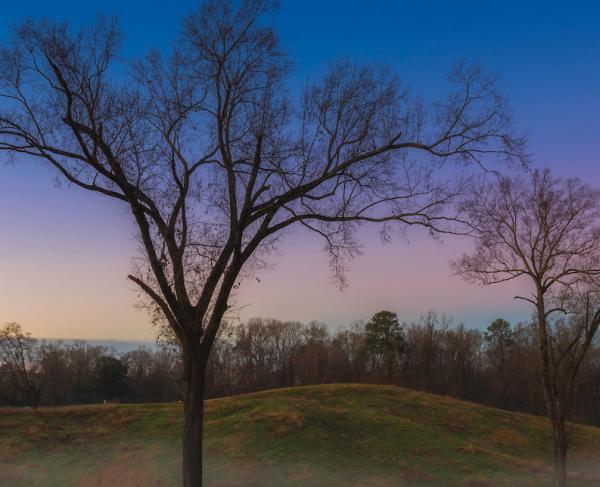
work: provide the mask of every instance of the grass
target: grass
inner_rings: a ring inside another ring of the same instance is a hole
[[[530,415],[512,413],[443,397],[387,386],[347,385],[324,385],[275,390],[207,402],[205,466],[207,485],[211,487],[246,487],[345,486],[353,487],[432,486],[552,486],[551,439],[548,420]],[[99,405],[40,409],[36,411],[20,409],[0,409],[0,485],[57,487],[128,486],[166,487],[180,485],[180,446],[182,406],[176,404],[140,405]],[[573,486],[600,485],[600,429],[571,424],[570,473]]]

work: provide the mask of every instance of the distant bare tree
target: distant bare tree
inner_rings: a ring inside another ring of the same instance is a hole
[[[474,253],[464,256],[454,264],[454,269],[467,279],[487,285],[503,282],[522,277],[528,278],[532,286],[532,296],[517,296],[535,307],[546,408],[553,425],[556,469],[556,486],[566,486],[567,436],[565,425],[571,411],[574,384],[579,367],[600,324],[599,288],[597,279],[600,274],[600,192],[576,179],[557,179],[552,177],[549,170],[535,170],[528,179],[503,177],[492,183],[482,185],[465,203],[465,209],[471,222],[476,243]]]
[[[4,327],[0,328],[0,365],[4,364],[7,368],[9,372],[9,377],[14,387],[30,397],[32,408],[37,408],[42,390],[42,385],[37,368],[37,340],[32,338],[30,334],[23,331],[21,325],[17,323],[7,323]]]
[[[383,239],[394,229],[418,224],[434,232],[452,229],[448,225],[456,215],[447,210],[465,184],[444,168],[453,160],[472,166],[493,159],[524,161],[523,139],[511,135],[511,115],[492,78],[484,76],[478,68],[460,64],[449,77],[456,88],[446,101],[426,107],[407,91],[389,70],[373,66],[357,67],[345,62],[333,65],[322,79],[308,86],[297,104],[286,98],[285,80],[291,64],[280,48],[276,34],[261,18],[275,7],[273,0],[207,0],[197,12],[187,16],[178,46],[167,60],[155,52],[136,64],[131,78],[124,69],[114,70],[122,38],[114,22],[102,19],[74,34],[65,23],[26,22],[17,29],[14,40],[0,53],[0,149],[20,156],[45,160],[73,185],[123,201],[130,209],[138,229],[142,256],[129,278],[140,287],[156,317],[166,320],[182,347],[186,388],[183,451],[183,484],[189,487],[202,485],[201,455],[204,382],[207,360],[221,323],[230,306],[230,295],[245,275],[263,266],[279,235],[294,224],[323,236],[335,276],[343,286],[345,259],[358,252],[355,231],[361,223],[379,223]]]
[[[331,349],[332,361],[338,364],[333,369],[334,374],[332,378],[332,382],[362,382],[365,378],[366,359],[363,352],[365,339],[365,325],[363,321],[355,321],[347,328],[344,327],[337,330],[331,341]]]
[[[436,311],[431,310],[420,316],[419,323],[412,323],[407,329],[406,335],[407,339],[408,357],[405,367],[408,372],[408,383],[411,387],[424,390],[428,392],[440,392],[438,386],[442,371],[440,367],[444,339],[446,338],[448,329],[452,320],[445,314],[439,317]]]
[[[327,373],[329,369],[330,359],[328,352],[331,338],[326,325],[317,321],[313,321],[303,328],[302,333],[303,345],[300,349],[297,355],[297,362],[299,370],[299,385],[326,383],[327,378]]]

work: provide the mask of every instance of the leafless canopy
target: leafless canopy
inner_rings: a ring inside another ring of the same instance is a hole
[[[530,177],[501,177],[490,183],[484,183],[463,202],[463,209],[472,228],[476,243],[475,251],[453,264],[456,271],[469,279],[486,285],[511,280],[521,276],[526,276],[539,283],[541,294],[551,293],[555,299],[562,300],[579,294],[593,284],[600,273],[600,192],[577,179],[559,179],[552,177],[549,170],[534,170]],[[532,297],[519,297],[535,304],[536,289]]]
[[[426,107],[407,91],[390,70],[372,66],[355,66],[347,62],[334,63],[321,80],[309,84],[299,100],[289,100],[284,86],[290,63],[273,30],[260,19],[275,6],[268,0],[246,0],[236,8],[224,0],[210,0],[185,20],[180,42],[168,58],[153,52],[128,71],[116,65],[122,38],[114,21],[103,19],[75,34],[67,25],[46,21],[25,23],[18,28],[12,44],[3,48],[0,55],[0,149],[46,160],[73,184],[123,201],[132,209],[148,264],[129,277],[158,305],[181,342],[198,341],[207,326],[212,340],[239,274],[261,260],[261,250],[269,250],[282,230],[296,223],[324,236],[335,273],[342,278],[343,258],[355,250],[354,229],[363,222],[400,225],[422,225],[434,231],[447,229],[448,207],[462,187],[452,183],[443,167],[450,160],[482,164],[489,154],[504,160],[524,160],[523,139],[512,136],[510,114],[492,79],[483,75],[477,66],[458,65],[449,76],[454,89],[446,100]]]

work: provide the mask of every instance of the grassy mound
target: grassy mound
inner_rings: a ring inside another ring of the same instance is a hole
[[[533,486],[552,485],[551,440],[549,425],[545,419],[528,415],[511,413],[456,400],[394,387],[357,385],[325,385],[285,389],[207,401],[205,476],[209,487],[364,486],[380,487],[413,486]],[[89,486],[151,487],[179,485],[180,445],[182,406],[174,404],[153,405],[102,405],[40,409],[36,411],[17,409],[0,409],[0,486]],[[600,485],[600,429],[570,424],[571,443],[570,466],[572,485],[585,486]]]

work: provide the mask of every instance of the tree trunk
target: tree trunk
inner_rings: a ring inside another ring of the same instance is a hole
[[[555,487],[566,487],[567,483],[567,438],[564,418],[560,417],[553,425],[554,443],[555,477]]]
[[[548,384],[544,381],[547,411],[549,418],[552,422],[554,451],[555,473],[555,487],[566,487],[567,483],[567,455],[568,445],[565,414],[560,398],[553,384]]]
[[[555,487],[566,487],[567,483],[567,435],[565,425],[565,413],[563,404],[558,390],[556,372],[553,368],[550,349],[551,345],[546,321],[545,306],[543,300],[543,295],[538,291],[540,297],[537,304],[538,320],[538,326],[542,364],[544,395],[548,417],[552,421],[554,450],[555,472]]]
[[[203,461],[202,455],[203,447],[203,412],[204,406],[205,368],[204,361],[198,356],[184,356],[185,380],[184,423],[183,440],[183,487],[202,487],[203,481],[202,475],[203,471],[202,465]]]
[[[40,402],[41,396],[41,392],[35,389],[31,391],[32,401],[32,407],[35,411],[38,407]]]

